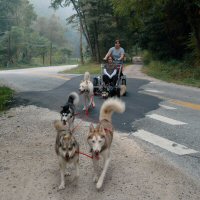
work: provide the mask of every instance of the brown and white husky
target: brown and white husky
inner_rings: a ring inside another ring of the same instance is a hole
[[[120,100],[121,99],[115,98],[109,98],[109,99],[105,101],[101,107],[99,119],[100,121],[95,128],[92,124],[90,125],[89,134],[87,140],[92,152],[94,169],[94,182],[97,182],[96,187],[99,190],[102,186],[106,172],[108,168],[110,160],[110,149],[113,137],[113,132],[114,132],[112,123],[111,119],[113,112],[123,113],[125,110],[125,103]],[[99,178],[98,179],[97,170],[97,165],[99,158],[100,154],[103,157],[104,161],[104,165],[103,170]]]
[[[59,160],[60,171],[61,175],[61,183],[59,187],[59,189],[64,189],[65,187],[65,182],[64,178],[65,176],[66,164],[74,163],[76,170],[76,177],[80,176],[79,175],[79,153],[78,155],[79,149],[79,145],[69,129],[66,128],[61,121],[57,120],[54,122],[54,126],[57,131],[57,134],[55,146],[55,150]],[[68,175],[70,174],[68,173],[67,173]]]

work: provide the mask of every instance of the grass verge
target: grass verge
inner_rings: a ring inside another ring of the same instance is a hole
[[[186,63],[182,62],[174,61],[165,62],[157,61],[151,61],[143,67],[143,72],[149,75],[150,76],[169,82],[171,82],[179,84],[191,86],[198,87],[200,88],[200,67],[196,67],[190,66]]]
[[[74,74],[83,74],[87,71],[91,73],[89,74],[100,74],[101,70],[100,64],[92,63],[87,63],[83,65],[80,65],[77,67],[70,70],[66,70],[61,73]]]
[[[13,96],[14,92],[14,91],[9,88],[4,86],[0,86],[0,112],[6,110],[7,108],[7,107],[9,100],[11,100]]]

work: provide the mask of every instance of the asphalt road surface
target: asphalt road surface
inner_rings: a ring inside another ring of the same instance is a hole
[[[147,113],[158,108],[158,105],[161,100],[156,97],[150,96],[146,94],[139,93],[140,89],[143,85],[147,84],[149,82],[144,80],[128,79],[127,84],[128,89],[127,96],[122,97],[121,99],[126,102],[126,110],[124,114],[116,114],[118,113],[113,114],[113,119],[114,127],[119,130],[123,132],[130,132],[134,130],[133,123],[136,120],[144,117],[146,112]],[[58,112],[62,109],[60,107],[66,103],[68,94],[73,91],[78,92],[79,85],[84,76],[78,76],[72,78],[68,81],[58,87],[51,90],[45,91],[39,91],[21,92],[17,94],[16,98],[17,100],[16,105],[23,103],[30,105],[36,105],[40,107],[44,107]],[[99,122],[98,121],[100,107],[105,100],[99,96],[95,96],[95,102],[96,106],[94,109],[90,108],[88,118],[82,110],[84,104],[84,100],[82,96],[80,96],[80,104],[78,108],[77,112],[80,113],[77,117],[83,118],[88,121],[95,123]]]

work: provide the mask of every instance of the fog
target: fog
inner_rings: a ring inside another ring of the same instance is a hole
[[[48,8],[50,7],[50,4],[51,0],[29,0],[29,2],[31,2],[34,6],[36,12],[38,16],[48,17],[52,15],[53,14],[55,14],[60,17],[60,18],[62,22],[62,23],[66,24],[65,19],[66,21],[66,18],[70,16],[74,13],[75,13],[75,12],[71,6],[69,7],[61,8],[61,7],[57,10],[56,11],[52,8]]]

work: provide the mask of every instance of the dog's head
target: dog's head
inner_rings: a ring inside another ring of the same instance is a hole
[[[63,135],[60,138],[60,146],[65,153],[65,157],[68,158],[74,157],[72,156],[76,153],[77,149],[77,143],[75,139],[71,134],[67,133]]]
[[[62,121],[65,126],[67,122],[70,122],[70,119],[71,121],[74,115],[73,109],[67,104],[68,105],[62,106],[62,110],[60,111],[61,117],[61,121]]]
[[[94,127],[91,123],[88,136],[87,140],[92,152],[96,159],[99,159],[99,154],[103,149],[103,148],[106,144],[106,136],[105,138],[106,134],[104,129],[101,125],[98,127],[94,128]]]
[[[85,92],[89,91],[89,82],[87,81],[83,81],[80,83],[79,90],[80,94],[84,93]]]
[[[67,158],[71,158],[75,153],[78,149],[78,144],[75,139],[70,130],[65,127],[67,126],[63,126],[62,122],[58,120],[57,119],[54,123],[54,126],[57,131],[57,138],[56,143],[58,147],[62,149],[62,150],[65,154],[64,157]]]

